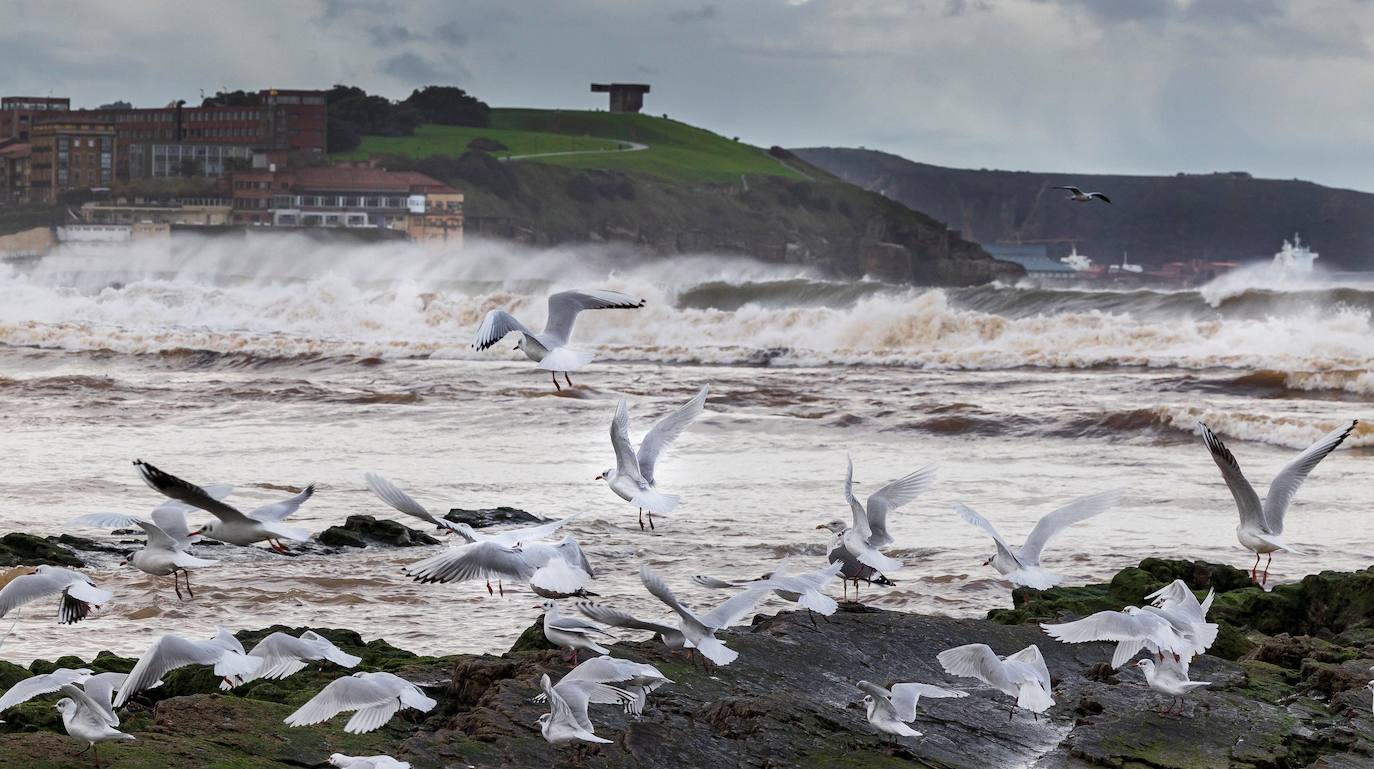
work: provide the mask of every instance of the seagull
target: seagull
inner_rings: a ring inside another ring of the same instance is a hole
[[[127,555],[124,562],[132,565],[139,570],[154,577],[173,576],[175,589],[179,599],[183,599],[179,575],[185,575],[186,587],[189,597],[195,598],[189,580],[189,569],[215,565],[217,561],[197,558],[184,551],[189,538],[179,539],[172,536],[155,523],[136,517],[117,514],[89,514],[74,518],[68,525],[118,529],[136,527],[143,529],[148,538],[144,547]],[[183,517],[182,527],[186,528]]]
[[[412,708],[426,713],[436,706],[437,702],[425,695],[418,686],[391,673],[379,672],[360,672],[336,679],[283,721],[290,726],[308,726],[324,722],[345,711],[357,711],[345,725],[345,732],[352,734],[371,732],[381,727],[402,709]]]
[[[709,387],[704,385],[696,396],[675,411],[664,417],[644,436],[637,453],[628,437],[629,423],[626,400],[620,399],[610,429],[610,438],[616,457],[616,466],[596,476],[595,480],[604,480],[615,494],[640,509],[639,528],[644,529],[644,509],[649,510],[649,528],[653,529],[653,513],[670,513],[679,503],[679,496],[660,493],[656,488],[655,475],[656,464],[668,448],[703,410]]]
[[[329,763],[333,766],[342,769],[410,769],[410,763],[401,761],[386,755],[380,755],[364,757],[347,756],[339,753],[333,753],[329,758]]]
[[[113,692],[123,683],[127,676],[121,673],[106,673],[94,674],[88,669],[76,669],[60,668],[48,674],[34,676],[15,683],[0,699],[0,712],[16,706],[37,697],[58,692],[66,685],[77,684],[101,709],[106,721],[110,726],[118,727],[120,722],[111,705]]]
[[[935,698],[962,698],[967,696],[967,691],[953,690],[921,683],[898,683],[893,685],[890,690],[861,679],[856,686],[865,693],[864,702],[868,721],[881,732],[891,735],[894,743],[897,736],[920,737],[922,733],[908,726],[916,717],[916,707],[920,697]]]
[[[86,619],[91,609],[107,602],[112,598],[112,593],[95,586],[87,576],[78,572],[51,565],[39,565],[29,572],[14,579],[0,589],[0,619],[14,609],[36,600],[60,594],[60,602],[58,606],[58,624],[73,624]]]
[[[368,488],[383,501],[397,511],[429,523],[451,536],[459,525],[444,518],[435,516],[419,503],[386,479],[374,473],[368,472],[365,477]]]
[[[1044,659],[1037,646],[1033,645],[1005,658],[998,656],[988,645],[979,643],[956,647],[939,653],[936,657],[945,671],[956,676],[975,678],[1016,699],[1016,703],[1009,709],[1009,721],[1018,707],[1030,710],[1038,716],[1055,704],[1051,692],[1051,681]]]
[[[330,661],[344,668],[354,668],[361,662],[361,658],[344,652],[327,639],[308,629],[297,638],[281,632],[275,632],[262,639],[248,653],[248,657],[262,660],[261,664],[254,672],[224,680],[219,688],[227,690],[258,679],[283,679],[293,675],[306,667],[311,662]]]
[[[1069,526],[1100,514],[1119,503],[1123,491],[1117,489],[1080,498],[1042,517],[1018,550],[1012,550],[989,521],[962,503],[955,503],[955,509],[964,521],[982,529],[991,536],[996,545],[996,553],[983,564],[993,567],[1014,584],[1041,590],[1048,589],[1062,582],[1063,576],[1042,569],[1040,563],[1042,551],[1049,542]]]
[[[1168,658],[1158,668],[1153,659],[1146,658],[1139,660],[1136,664],[1142,671],[1150,688],[1169,695],[1173,698],[1167,709],[1159,711],[1162,716],[1172,711],[1176,704],[1182,715],[1184,696],[1196,689],[1210,685],[1211,682],[1190,680],[1185,666]]]
[[[497,578],[499,594],[504,595],[503,580],[526,581],[535,593],[547,597],[588,596],[585,583],[593,578],[590,565],[576,540],[568,535],[557,546],[536,542],[526,544],[490,538],[453,547],[405,568],[404,573],[421,583],[446,583],[485,579],[489,595],[494,594],[490,579]]]
[[[766,574],[758,580],[733,582],[702,575],[693,576],[693,581],[699,585],[710,588],[770,588],[777,597],[807,609],[814,628],[815,624],[812,612],[827,616],[832,615],[838,607],[837,603],[823,592],[840,573],[844,562],[837,560],[813,571],[797,574],[786,574],[782,569]]]
[[[590,636],[594,633],[609,637],[611,635],[600,627],[573,617],[560,616],[558,605],[554,600],[547,600],[534,607],[544,610],[543,623],[543,632],[546,639],[551,643],[564,649],[563,659],[571,661],[576,666],[578,650],[584,650],[603,655],[609,651],[596,643]]]
[[[540,716],[536,723],[547,742],[556,746],[575,741],[608,744],[612,741],[596,736],[587,714],[587,708],[590,702],[626,704],[635,698],[630,693],[607,684],[584,680],[561,680],[557,686],[553,685],[548,674],[542,674],[540,684],[552,712]]]
[[[159,637],[139,658],[115,697],[114,707],[123,707],[134,693],[158,686],[163,677],[172,670],[192,665],[212,666],[215,675],[229,681],[239,677],[249,677],[263,665],[263,659],[246,655],[243,647],[231,632],[221,626],[213,638],[207,641],[193,640],[170,634]]]
[[[304,502],[312,497],[316,487],[312,484],[293,497],[263,506],[246,514],[207,493],[204,489],[167,473],[141,460],[133,461],[147,485],[170,498],[211,513],[217,519],[192,532],[192,536],[202,535],[226,543],[244,546],[265,541],[277,552],[286,553],[287,549],[276,540],[285,539],[308,542],[310,534],[307,530],[283,525],[280,522],[297,511]]]
[[[344,755],[340,753],[330,754],[330,766],[336,766],[340,769],[412,769],[408,761],[398,761],[388,755]]]
[[[699,616],[683,605],[655,572],[647,564],[640,567],[640,578],[647,590],[679,615],[679,629],[684,639],[684,647],[694,649],[715,666],[729,665],[739,654],[714,637],[714,633],[740,623],[770,591],[766,588],[752,588],[732,597],[709,612]]]
[[[626,714],[641,716],[649,694],[664,684],[674,683],[653,666],[603,655],[589,659],[576,666],[560,681],[560,685],[566,682],[581,681],[599,684],[609,684],[632,695],[634,700],[623,702]],[[547,694],[540,694],[534,698],[534,702],[541,703],[547,700]],[[595,699],[591,702],[601,702]]]
[[[885,573],[897,571],[903,566],[902,562],[882,554],[878,549],[894,542],[887,529],[887,515],[914,500],[934,482],[937,468],[935,464],[930,464],[902,478],[890,482],[868,497],[865,505],[860,504],[853,494],[853,463],[849,458],[843,494],[852,511],[852,525],[845,527],[841,524],[820,525],[816,528],[829,528],[835,533],[828,555],[829,562],[842,562],[841,576],[854,583],[857,598],[859,580],[877,582],[879,577],[886,581]]]
[[[618,292],[605,290],[570,290],[549,295],[547,317],[544,332],[536,334],[504,310],[494,309],[488,312],[478,330],[474,343],[477,350],[486,350],[510,333],[519,332],[523,336],[514,348],[524,352],[528,359],[537,363],[539,369],[550,371],[556,390],[561,390],[556,375],[560,372],[564,373],[567,384],[572,387],[569,372],[581,369],[593,359],[593,354],[568,347],[574,323],[579,313],[584,310],[642,308],[646,302],[642,299]]]
[[[1143,609],[1164,619],[1184,638],[1192,644],[1191,652],[1182,660],[1184,674],[1191,658],[1202,654],[1214,643],[1219,631],[1218,624],[1206,622],[1206,616],[1214,599],[1214,591],[1210,591],[1201,603],[1182,579],[1177,580],[1147,596],[1146,600],[1153,603]]]
[[[81,755],[88,751],[92,751],[96,766],[100,766],[97,743],[118,740],[135,740],[133,736],[119,731],[110,721],[112,715],[109,710],[81,689],[72,684],[65,684],[59,690],[65,696],[55,704],[55,708],[61,713],[65,729],[70,736],[80,742],[85,742],[87,747],[74,755]]]
[[[1176,662],[1191,657],[1195,644],[1179,633],[1169,621],[1157,613],[1133,605],[1121,611],[1101,611],[1079,620],[1059,624],[1042,623],[1041,627],[1048,635],[1064,643],[1080,643],[1098,641],[1116,641],[1117,645],[1111,663],[1112,668],[1119,668],[1144,648],[1159,654],[1169,653]]]
[[[199,539],[192,536],[186,520],[186,515],[196,509],[189,505],[169,499],[154,508],[149,516],[152,522],[176,542],[179,550],[186,550]],[[223,500],[233,492],[234,487],[222,484],[203,486],[207,494],[217,500]],[[117,513],[101,513],[78,518],[94,521],[101,517],[107,520],[117,518],[133,520],[138,517]],[[131,528],[134,524],[114,524],[112,528]],[[82,524],[73,523],[73,525],[105,526],[98,523]]]
[[[1059,189],[1068,191],[1070,194],[1066,199],[1084,203],[1092,201],[1094,199],[1099,199],[1106,203],[1111,204],[1110,199],[1104,194],[1100,192],[1084,192],[1079,188],[1075,186],[1053,186],[1052,189]]]
[[[686,636],[679,628],[664,624],[641,620],[620,609],[584,601],[577,604],[578,610],[593,620],[609,626],[648,631],[654,633],[669,650],[675,652],[686,647]]]
[[[1234,498],[1240,517],[1236,532],[1240,544],[1257,554],[1250,574],[1251,580],[1262,587],[1267,585],[1267,575],[1274,551],[1279,550],[1302,554],[1283,539],[1284,516],[1296,492],[1317,464],[1340,445],[1357,426],[1359,420],[1352,420],[1345,426],[1328,433],[1286,465],[1272,480],[1266,498],[1262,501],[1243,473],[1231,452],[1205,423],[1198,422],[1202,437]],[[1268,554],[1262,578],[1255,577],[1261,554]]]

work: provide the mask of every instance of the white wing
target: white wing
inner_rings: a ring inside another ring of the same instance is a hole
[[[986,519],[975,511],[962,503],[955,503],[954,507],[956,511],[963,520],[982,529],[993,539],[1000,554],[1011,560],[1024,568],[1024,566],[1013,551],[1002,538],[993,525]]]
[[[640,575],[642,583],[651,594],[677,613],[686,622],[694,624],[705,630],[705,623],[679,602],[673,593],[657,574],[652,571],[647,564],[641,566]]]
[[[677,628],[662,624],[639,620],[628,613],[612,607],[598,605],[588,602],[579,602],[577,607],[583,614],[594,620],[603,624],[630,629],[642,630],[662,634],[670,634],[678,632]]]
[[[644,480],[651,484],[655,483],[654,472],[656,464],[668,448],[702,412],[708,394],[709,386],[703,386],[695,397],[657,422],[641,442],[637,455],[639,469]]]
[[[75,669],[60,668],[48,674],[34,676],[20,681],[15,684],[0,697],[0,712],[42,695],[57,692],[65,685],[80,682],[90,677],[91,671],[84,669]]]
[[[908,723],[916,718],[916,708],[920,697],[935,698],[960,698],[968,696],[966,691],[954,690],[921,683],[899,683],[893,685],[891,689],[891,701],[899,719]]]
[[[847,471],[844,486],[844,496],[851,509],[853,520],[853,529],[859,533],[866,542],[870,534],[867,512],[853,494],[853,483],[852,479],[853,471],[852,458],[847,457]]]
[[[1042,550],[1050,541],[1070,525],[1091,518],[1104,512],[1119,503],[1123,490],[1117,489],[1083,497],[1042,517],[1028,536],[1024,544],[1017,554],[1019,562],[1039,565]]]
[[[1271,482],[1263,507],[1264,515],[1270,534],[1282,534],[1285,513],[1294,495],[1316,465],[1339,446],[1350,434],[1359,422],[1353,419],[1349,424],[1324,436],[1282,469]]]
[[[262,522],[278,522],[283,520],[296,512],[304,502],[312,497],[316,489],[313,483],[306,487],[303,491],[292,497],[257,508],[248,514],[249,517]]]
[[[118,716],[113,712],[112,701],[115,690],[122,686],[127,678],[127,674],[110,672],[93,675],[81,682],[81,686],[88,696],[100,706],[107,722],[113,727],[118,727],[120,723]]]
[[[122,707],[133,694],[154,686],[171,670],[190,665],[216,665],[225,653],[225,649],[210,642],[189,640],[173,635],[164,635],[155,641],[149,649],[140,657],[116,696],[113,706]]]
[[[54,570],[49,572],[23,575],[12,580],[0,590],[0,617],[4,617],[9,611],[34,601],[61,593],[74,581],[62,570]]]
[[[210,513],[222,521],[243,523],[251,520],[237,509],[215,498],[202,488],[163,471],[152,465],[136,459],[134,463],[143,479],[148,486],[170,498]]]
[[[936,475],[936,465],[930,464],[900,479],[892,481],[867,498],[866,506],[868,525],[871,533],[869,539],[870,544],[875,547],[881,547],[893,542],[886,528],[887,514],[911,502],[933,483]]]
[[[1205,443],[1237,505],[1242,523],[1250,525],[1262,531],[1268,531],[1267,523],[1259,497],[1250,483],[1244,476],[1238,463],[1227,447],[1210,429],[1206,424],[1199,422],[1199,427]]]
[[[996,688],[1007,688],[1011,683],[1001,660],[987,644],[969,644],[941,652],[937,655],[937,659],[948,674],[978,679]]]
[[[306,726],[324,722],[345,711],[373,710],[363,721],[374,729],[387,721],[401,707],[398,692],[388,682],[354,675],[337,678],[285,719],[285,723],[291,726]],[[384,718],[372,725],[384,713]],[[353,724],[350,720],[350,732]]]
[[[576,317],[582,310],[609,309],[632,309],[642,307],[644,300],[623,293],[605,290],[570,290],[550,295],[548,299],[548,317],[542,334],[545,342],[551,342],[555,345],[563,345],[568,343]]]
[[[421,504],[386,479],[376,474],[368,472],[365,476],[367,486],[374,494],[391,507],[401,513],[438,525],[448,524],[452,528],[452,523],[446,521],[442,523]]]
[[[519,332],[534,338],[533,333],[519,321],[503,310],[493,309],[487,313],[478,330],[473,345],[479,350],[485,350],[495,344],[511,332]]]
[[[642,489],[647,488],[647,483],[641,474],[637,457],[630,441],[628,433],[628,414],[626,401],[622,398],[619,402],[610,429],[610,436],[617,463],[616,469],[617,475],[624,476],[632,480]]]
[[[503,531],[483,536],[482,539],[501,544],[512,545],[533,543],[548,538],[569,523],[577,519],[582,514],[579,512],[561,519],[541,524]]]
[[[494,578],[528,580],[534,570],[517,549],[489,541],[482,541],[449,548],[439,554],[405,568],[404,572],[418,581],[427,583],[438,582],[445,583]]]
[[[771,586],[750,588],[730,598],[700,617],[702,624],[714,630],[725,629],[741,623],[753,613],[755,608],[771,591]]]

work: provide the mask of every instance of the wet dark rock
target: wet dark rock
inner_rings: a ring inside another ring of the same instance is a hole
[[[365,547],[369,544],[381,544],[398,547],[406,547],[440,544],[440,540],[421,531],[410,528],[398,522],[366,515],[352,515],[347,518],[344,525],[330,527],[319,534],[317,539],[322,544],[334,547]]]
[[[544,522],[544,519],[525,511],[507,506],[500,506],[495,508],[473,509],[453,508],[445,515],[445,519],[455,523],[465,523],[476,529],[494,525],[519,524],[535,524]]]
[[[0,537],[0,567],[51,565],[75,568],[84,567],[84,562],[68,548],[50,539],[24,533],[14,532]],[[69,540],[80,540],[72,536]]]

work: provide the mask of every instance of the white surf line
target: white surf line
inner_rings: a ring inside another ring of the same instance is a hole
[[[518,155],[512,155],[498,158],[501,162],[519,160],[566,156],[597,154],[609,154],[647,150],[650,145],[633,142],[621,142],[622,146],[614,149],[596,150],[564,151]]]

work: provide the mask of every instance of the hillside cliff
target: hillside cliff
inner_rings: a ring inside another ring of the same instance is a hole
[[[1214,260],[1267,260],[1295,231],[1321,256],[1320,264],[1332,269],[1374,270],[1374,194],[1332,188],[1297,180],[1254,179],[1243,173],[1165,176],[1126,176],[955,169],[914,162],[897,156],[869,150],[830,148],[794,149],[799,157],[841,178],[926,213],[977,243],[1049,241],[1052,255],[1067,253],[1072,243],[1099,262],[1116,261],[1126,252],[1133,263],[1152,264],[1196,258]],[[1113,204],[1074,205],[1050,186],[1069,184],[1109,194]]]

